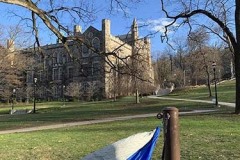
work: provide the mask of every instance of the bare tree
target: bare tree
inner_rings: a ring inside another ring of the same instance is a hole
[[[224,40],[231,45],[233,50],[235,62],[236,86],[236,102],[235,113],[238,114],[240,113],[240,99],[237,97],[240,97],[240,39],[240,2],[237,0],[229,0],[219,1],[207,0],[201,1],[201,3],[197,0],[183,1],[179,0],[175,1],[169,1],[161,0],[161,10],[165,13],[166,17],[172,20],[171,23],[166,26],[166,30],[171,26],[177,22],[179,23],[179,27],[184,25],[184,24],[188,25],[190,30],[192,29],[192,25],[197,23],[202,23],[197,21],[196,17],[205,17],[211,20],[212,23],[205,23],[205,25],[212,24],[219,26],[224,34],[225,37],[227,37],[228,41],[222,36],[222,40]],[[226,19],[223,17],[233,17],[232,19],[228,19],[228,21],[226,24]],[[167,4],[171,4],[171,7],[167,6]],[[167,30],[165,35],[163,36],[167,37]],[[223,13],[228,16],[223,16],[222,12]],[[207,27],[212,29],[212,26]]]
[[[83,94],[84,93],[82,88],[82,84],[77,82],[73,82],[69,84],[66,88],[66,90],[65,95],[75,98],[79,100]]]
[[[88,82],[87,95],[88,100],[94,99],[93,98],[93,96],[99,92],[99,87],[100,83],[99,85],[96,81],[91,81],[93,82]]]
[[[20,6],[20,7],[24,8],[31,13],[31,17],[22,17],[21,15],[17,15],[13,12],[12,14],[18,17],[23,21],[29,21],[32,23],[31,26],[32,32],[35,36],[35,43],[37,47],[40,47],[39,32],[38,22],[42,21],[47,28],[54,33],[54,34],[64,45],[68,49],[66,42],[69,40],[76,40],[81,42],[85,42],[82,37],[77,37],[68,29],[69,27],[65,25],[66,18],[68,18],[70,23],[78,24],[79,21],[86,22],[92,22],[95,18],[94,14],[96,13],[96,9],[93,3],[84,0],[82,1],[76,1],[70,2],[62,0],[53,0],[45,1],[39,0],[35,1],[29,0],[0,0],[0,3],[4,3],[12,5]],[[124,1],[114,0],[108,0],[110,5],[111,9],[116,6],[126,13],[127,8],[128,10],[129,3],[127,3],[128,0]],[[132,4],[138,2],[141,0],[131,0]],[[60,31],[64,31],[65,35]]]
[[[1,79],[0,82],[1,89],[0,92],[1,97],[6,99],[10,97],[14,88],[15,89],[22,87],[24,80],[24,74],[23,74],[26,68],[27,68],[26,59],[25,55],[22,55],[15,52],[9,52],[9,50],[2,48],[0,50],[0,74]]]
[[[105,61],[109,67],[105,67],[105,72],[109,72],[113,70],[122,75],[126,74],[130,75],[134,77],[135,85],[135,90],[138,91],[138,80],[147,81],[152,81],[145,77],[140,70],[144,70],[145,66],[143,67],[141,62],[147,61],[148,65],[151,66],[149,62],[150,57],[143,57],[139,54],[139,50],[146,50],[146,48],[136,47],[134,50],[134,55],[128,55],[123,57],[118,54],[120,50],[122,50],[126,44],[126,43],[121,44],[117,47],[113,49],[104,51],[94,47],[90,42],[89,44],[84,36],[78,36],[74,34],[68,30],[69,25],[66,25],[66,17],[70,23],[74,23],[76,24],[80,21],[85,22],[94,20],[95,9],[93,4],[87,0],[70,2],[62,0],[57,1],[57,0],[42,1],[42,0],[35,1],[27,0],[0,0],[0,3],[6,3],[12,5],[16,5],[24,8],[31,13],[31,17],[21,17],[22,15],[14,15],[20,17],[21,20],[28,21],[28,24],[30,24],[32,33],[35,37],[35,41],[34,46],[37,51],[44,56],[44,51],[40,47],[41,45],[39,35],[40,34],[38,26],[39,22],[44,24],[62,43],[68,52],[69,56],[77,62],[77,59],[72,53],[71,49],[68,42],[74,41],[80,45],[84,45],[94,53],[96,53],[102,57]],[[116,6],[120,9],[126,13],[128,8],[130,4],[136,3],[142,0],[109,0],[110,10]],[[122,70],[116,67],[115,63],[112,63],[114,58],[119,60],[121,64],[125,65],[127,69]],[[132,64],[141,64],[141,65],[134,66],[127,60],[130,58],[132,62],[137,62]],[[135,94],[138,96],[138,93]],[[61,33],[64,32],[64,34]]]
[[[207,86],[209,93],[209,97],[212,97],[211,87],[210,86],[211,84],[210,79],[209,62],[211,63],[215,60],[211,61],[207,58],[208,53],[207,55],[206,43],[209,41],[209,37],[207,33],[206,32],[205,28],[199,28],[195,31],[190,33],[188,40],[189,45],[190,49],[191,52],[195,53],[196,56],[198,54],[202,57],[196,59],[202,63],[202,64],[198,66],[198,68],[202,68],[205,71],[207,79]]]

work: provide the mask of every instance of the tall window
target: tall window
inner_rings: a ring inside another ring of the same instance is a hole
[[[44,75],[42,70],[40,70],[39,73],[39,81],[42,81],[44,79]]]
[[[59,80],[63,80],[63,74],[61,66],[59,69]]]
[[[67,54],[63,54],[62,59],[62,63],[65,64],[67,60],[66,55]]]
[[[93,73],[93,68],[92,63],[84,63],[82,66],[82,70],[80,71],[82,71],[84,76],[91,76]]]
[[[27,83],[32,83],[33,81],[33,71],[27,71]]]
[[[73,68],[68,68],[68,76],[69,78],[73,78]]]
[[[63,54],[62,53],[58,53],[58,63],[62,64],[63,62]]]
[[[58,80],[58,69],[57,68],[53,68],[52,79],[54,80]]]
[[[92,70],[94,71],[92,71],[93,75],[99,75],[100,73],[101,68],[99,67],[101,67],[99,63],[100,62],[97,62],[93,63],[93,65]]]
[[[57,63],[57,54],[55,53],[53,53],[53,55],[52,59],[53,65]]]
[[[83,57],[87,57],[89,54],[89,50],[87,46],[85,45],[83,45],[82,48],[82,55]]]
[[[89,56],[89,52],[90,53],[88,46],[87,48],[87,45],[83,44],[82,47],[82,56],[85,57]],[[86,40],[86,44],[90,45],[89,41]]]
[[[53,61],[50,57],[48,60],[45,61],[47,62],[49,66],[52,66]]]
[[[92,41],[92,46],[93,46],[95,50],[99,51],[100,49],[100,42],[99,38],[95,37]]]

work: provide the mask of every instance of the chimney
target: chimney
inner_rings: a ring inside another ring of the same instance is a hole
[[[8,40],[7,41],[7,49],[11,52],[13,52],[15,49],[14,45],[14,41],[10,39]]]
[[[111,31],[110,30],[110,20],[106,19],[103,19],[102,22],[102,31],[104,35],[109,36],[110,36]]]
[[[74,25],[74,36],[79,36],[81,34],[82,30],[81,26],[79,25]]]
[[[103,44],[103,51],[106,53],[110,51],[112,49],[108,48],[111,46],[107,44],[110,42],[110,37],[111,33],[110,28],[110,20],[106,19],[103,19],[102,22],[102,28]]]

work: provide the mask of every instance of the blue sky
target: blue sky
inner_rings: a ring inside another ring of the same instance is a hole
[[[163,18],[160,18],[163,16],[160,10],[160,2],[156,0],[152,0],[144,2],[143,2],[136,5],[127,10],[127,16],[124,16],[123,12],[121,10],[117,9],[118,10],[113,10],[112,15],[107,12],[103,12],[102,15],[99,15],[97,20],[95,24],[92,24],[97,28],[101,28],[101,20],[102,18],[106,18],[111,20],[111,29],[113,34],[116,35],[127,33],[129,30],[134,18],[136,18],[139,26],[140,27],[139,31],[140,32],[140,36],[145,36],[151,33],[152,32],[156,32],[158,28],[159,29],[162,30],[162,25],[167,21]],[[152,36],[151,40],[152,46],[152,51],[154,52],[158,50],[162,50],[164,47],[162,43],[161,45],[160,34],[155,34],[157,35]],[[146,23],[150,24],[152,24],[145,27],[141,27]]]
[[[166,43],[162,43],[160,38],[161,34],[164,30],[163,26],[169,23],[168,19],[164,18],[165,16],[161,10],[160,1],[158,0],[139,0],[142,2],[134,4],[132,3],[127,4],[128,6],[125,11],[126,14],[122,13],[124,12],[118,8],[113,8],[111,14],[109,12],[109,6],[110,8],[109,0],[78,0],[80,1],[72,0],[63,0],[54,2],[62,2],[66,4],[66,5],[76,3],[83,1],[95,4],[96,14],[94,14],[95,20],[90,23],[84,23],[80,20],[75,23],[69,21],[67,16],[63,15],[62,21],[64,26],[68,26],[69,29],[72,30],[74,25],[78,24],[82,26],[83,31],[91,25],[101,31],[102,19],[111,19],[111,33],[114,35],[119,35],[128,33],[133,20],[135,18],[137,19],[139,26],[144,26],[139,29],[140,35],[142,37],[149,35],[151,33],[159,31],[158,33],[151,36],[152,51],[152,55],[155,59],[159,52],[160,51],[164,51],[167,46]],[[0,3],[0,10],[1,16],[0,27],[5,28],[5,33],[7,28],[11,25],[13,26],[18,24],[21,17],[15,16],[17,15],[21,15],[24,17],[29,17],[31,14],[24,9],[20,7],[13,6]],[[56,43],[56,37],[45,27],[43,27],[42,21],[38,21],[38,26],[40,26],[39,34],[42,45],[47,44]],[[178,30],[178,32],[169,32],[170,41],[169,42],[173,44],[174,37],[175,38],[185,41],[187,36],[187,31],[186,26]],[[209,19],[201,17],[194,17],[196,23],[209,24]],[[220,43],[216,36],[211,36],[211,44]],[[178,5],[174,6],[170,4],[167,5],[170,6],[171,10],[175,11],[174,7],[179,9]],[[26,22],[22,21],[21,25],[25,26],[23,27],[31,26],[31,24],[26,24]],[[49,0],[42,0],[43,8],[50,6],[43,5]],[[30,38],[27,35],[27,34],[23,36],[26,40]],[[127,0],[123,0],[124,2],[129,1]],[[228,5],[231,5],[230,1]],[[17,14],[15,15],[13,14],[13,12]],[[137,0],[131,0],[134,1],[139,1]],[[1,37],[0,43],[3,44],[1,41]]]
[[[150,32],[154,32],[158,30],[162,30],[162,25],[166,23],[166,19],[160,17],[163,16],[160,10],[160,5],[159,1],[155,0],[146,1],[135,5],[130,6],[126,11],[127,15],[126,15],[118,8],[113,8],[111,15],[109,12],[109,4],[103,3],[107,0],[99,0],[96,2],[97,8],[96,20],[91,23],[80,23],[84,30],[90,25],[91,25],[98,29],[101,29],[101,23],[102,19],[106,18],[111,20],[111,30],[113,35],[118,35],[123,34],[128,32],[134,18],[136,18],[140,26],[145,23],[152,24],[146,27],[140,28],[140,36],[147,36]],[[0,10],[2,18],[1,17],[0,25],[7,27],[10,25],[15,25],[19,23],[19,19],[11,13],[13,11],[18,14],[25,16],[31,15],[26,10],[19,7],[9,5],[5,4],[0,4]],[[42,27],[41,32],[40,31],[42,43],[53,43],[56,41],[54,36],[50,33],[47,28]],[[155,52],[159,50],[163,50],[164,46],[161,42],[160,38],[160,34],[155,34],[157,35],[152,36],[151,40],[152,44],[152,52]],[[66,26],[68,23],[66,20]]]

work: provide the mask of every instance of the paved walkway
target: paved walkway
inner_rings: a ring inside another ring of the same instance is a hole
[[[147,97],[149,98],[160,99],[167,100],[171,100],[182,101],[195,102],[204,103],[213,104],[213,102],[211,101],[203,100],[199,100],[185,99],[176,98],[164,97],[150,96]],[[220,105],[231,107],[235,107],[235,103],[222,102],[218,102],[219,106]]]
[[[66,127],[79,126],[93,124],[109,122],[117,121],[121,121],[133,119],[137,118],[156,117],[157,113],[152,113],[148,114],[145,114],[129,116],[116,117],[108,118],[97,120],[83,121],[79,122],[75,122],[59,124],[50,125],[34,127],[25,128],[17,129],[12,130],[0,131],[0,135],[2,134],[19,133],[35,131],[51,129],[63,128]],[[162,99],[166,100],[185,101],[193,102],[206,103],[213,104],[213,102],[211,101],[201,100],[183,99],[178,98],[162,97],[152,96],[148,96],[148,98]],[[204,113],[213,112],[218,110],[193,110],[195,111],[183,112],[178,113],[181,115],[185,114]],[[222,105],[231,107],[235,107],[235,103],[219,102],[219,105]]]
[[[19,133],[35,131],[51,129],[63,128],[66,127],[79,126],[93,124],[109,122],[117,121],[121,121],[133,119],[138,118],[155,117],[157,116],[157,113],[151,113],[149,114],[145,114],[128,116],[116,117],[108,118],[97,120],[86,121],[76,122],[67,123],[50,125],[34,127],[25,128],[17,129],[12,130],[0,131],[0,135],[5,134],[15,133]],[[196,111],[182,112],[178,113],[181,115],[186,114],[200,113],[204,113],[213,112],[217,110],[194,110]]]

